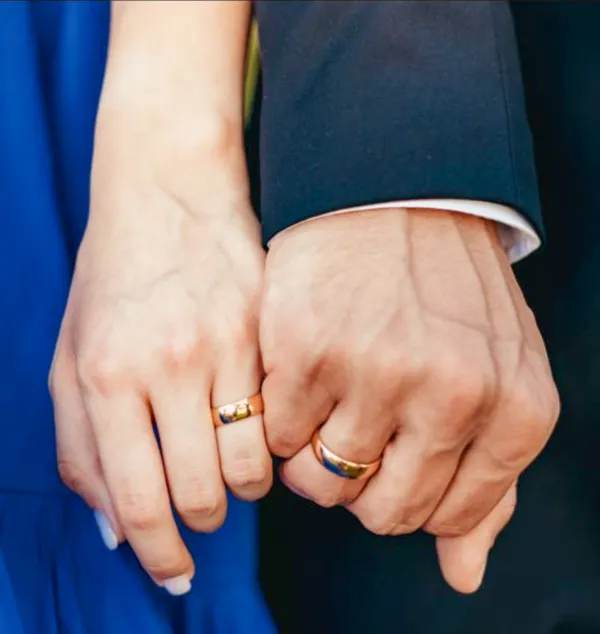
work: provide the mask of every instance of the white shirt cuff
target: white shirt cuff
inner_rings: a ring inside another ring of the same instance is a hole
[[[541,239],[529,221],[521,214],[512,208],[500,204],[482,201],[462,199],[413,199],[365,205],[337,210],[307,219],[298,224],[309,222],[320,217],[367,210],[392,208],[415,209],[427,208],[468,214],[488,219],[496,222],[500,241],[511,262],[514,263],[526,257],[539,248],[541,244]]]

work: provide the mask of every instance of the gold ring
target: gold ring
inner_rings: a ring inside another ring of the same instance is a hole
[[[318,429],[313,435],[311,441],[312,446],[315,456],[322,466],[335,475],[346,479],[359,480],[369,478],[378,470],[381,463],[381,458],[371,463],[360,463],[346,460],[333,452],[324,445],[320,437]]]
[[[250,397],[228,404],[218,407],[211,408],[214,425],[217,427],[235,422],[263,413],[264,409],[264,405],[261,393],[258,393]]]

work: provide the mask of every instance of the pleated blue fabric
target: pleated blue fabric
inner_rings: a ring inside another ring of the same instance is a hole
[[[255,506],[231,498],[226,526],[213,535],[200,535],[181,529],[197,565],[192,593],[175,599],[151,582],[126,545],[111,553],[103,546],[90,509],[61,485],[56,472],[52,410],[46,386],[46,378],[70,282],[76,250],[86,224],[94,122],[105,63],[109,18],[109,2],[0,1],[0,634],[271,634],[275,631],[257,584],[257,531]]]

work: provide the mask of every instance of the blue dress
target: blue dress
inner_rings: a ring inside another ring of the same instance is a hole
[[[0,1],[0,634],[271,634],[274,630],[257,584],[257,538],[255,506],[231,499],[226,525],[214,535],[201,535],[182,530],[197,565],[192,593],[175,599],[150,581],[127,546],[110,553],[100,539],[91,511],[61,484],[56,474],[52,410],[45,382],[69,286],[75,255],[86,221],[94,119],[105,62],[109,14],[108,2],[40,2]]]

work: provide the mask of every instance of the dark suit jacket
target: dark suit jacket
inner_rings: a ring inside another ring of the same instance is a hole
[[[278,488],[263,507],[263,579],[266,592],[284,634],[595,634],[600,632],[600,248],[600,198],[597,182],[600,178],[600,2],[565,2],[439,1],[407,2],[257,2],[264,70],[260,142],[262,209],[265,238],[304,218],[342,207],[407,198],[471,198],[500,202],[520,210],[542,233],[541,200],[547,234],[547,248],[521,266],[520,278],[545,334],[564,402],[561,423],[547,450],[521,480],[518,514],[494,547],[484,588],[474,597],[460,597],[444,585],[438,572],[432,538],[422,534],[392,538],[371,536],[345,511],[322,510]]]

